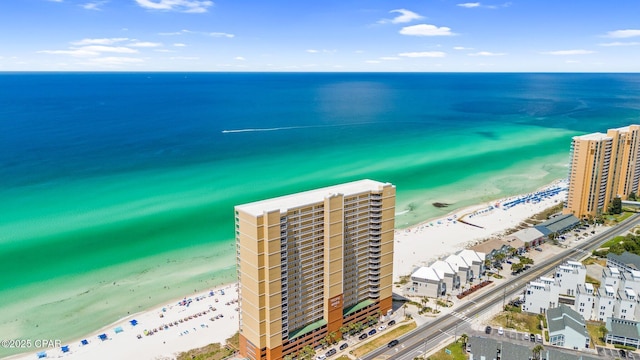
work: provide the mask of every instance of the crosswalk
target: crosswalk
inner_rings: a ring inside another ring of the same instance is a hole
[[[474,320],[470,318],[461,313],[456,312],[451,310],[450,315],[460,319],[466,322],[471,324],[473,321]]]

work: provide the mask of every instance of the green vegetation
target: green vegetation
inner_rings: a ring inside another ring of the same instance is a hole
[[[606,260],[597,257],[591,256],[587,258],[581,262],[586,266],[588,265],[597,264],[603,267],[606,267]]]
[[[236,349],[239,347],[239,332],[226,340],[226,345],[224,346],[219,343],[210,344],[203,347],[194,349],[178,354],[177,360],[189,360],[193,359],[200,360],[220,360],[228,357],[234,354]]]
[[[525,332],[542,334],[542,332],[539,326],[540,322],[539,318],[535,315],[518,312],[502,311],[492,319],[491,324],[497,326],[501,326],[505,328],[510,328]]]
[[[586,327],[592,342],[596,345],[603,346],[605,345],[603,337],[607,335],[603,332],[604,323],[602,322],[596,322],[588,321],[586,323]],[[605,326],[604,330],[606,330]]]
[[[609,214],[621,214],[622,212],[622,199],[619,197],[615,197],[609,206]]]
[[[609,251],[618,255],[626,251],[635,254],[640,255],[640,235],[628,234],[625,236],[617,236],[603,244],[601,247],[602,251],[594,251],[595,255],[602,257],[606,256]]]
[[[563,203],[560,203],[543,211],[539,213],[534,215],[532,218],[533,219],[541,221],[545,221],[550,218],[550,216],[557,213],[562,211],[563,207]]]
[[[354,349],[352,354],[357,357],[360,357],[380,347],[385,345],[392,340],[396,339],[400,336],[406,333],[411,331],[417,327],[417,326],[414,320],[409,323],[405,324],[397,325],[390,330],[386,330],[379,336],[369,341]]]
[[[465,360],[467,359],[465,350],[462,341],[457,341],[448,345],[436,353],[428,357],[427,356],[427,360]],[[446,348],[451,351],[450,355],[445,352]],[[425,359],[423,358],[416,358],[419,359]]]
[[[590,283],[594,285],[594,287],[600,287],[600,281],[588,275],[586,275],[585,281],[586,283]]]

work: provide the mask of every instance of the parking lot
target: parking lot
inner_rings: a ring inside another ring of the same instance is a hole
[[[632,352],[628,351],[621,350],[609,348],[599,347],[597,347],[599,357],[600,356],[604,356],[608,358],[615,358],[636,359],[640,359],[640,357]],[[621,351],[625,352],[621,354]]]

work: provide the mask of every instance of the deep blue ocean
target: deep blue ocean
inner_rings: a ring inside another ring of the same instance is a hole
[[[0,278],[0,338],[38,337],[72,339],[103,326],[131,311],[139,311],[192,291],[234,280],[233,205],[364,178],[394,183],[397,187],[396,227],[405,227],[475,203],[526,192],[566,176],[571,136],[640,122],[640,74],[350,73],[0,73]],[[441,210],[430,205],[437,200],[451,205]]]

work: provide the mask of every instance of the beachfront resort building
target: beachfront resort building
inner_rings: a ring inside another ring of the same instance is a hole
[[[631,125],[626,127],[608,130],[607,134],[595,133],[575,137],[572,139],[569,178],[569,189],[567,199],[564,205],[563,214],[573,214],[579,218],[593,217],[606,212],[611,201],[616,197],[627,199],[630,193],[637,193],[640,176],[640,125]]]
[[[395,199],[395,185],[369,180],[353,182],[242,205],[235,206],[235,218],[239,288],[240,354],[246,358],[275,360],[297,353],[307,345],[316,348],[327,335],[339,335],[341,327],[357,322],[364,322],[370,316],[385,314],[392,309],[392,281]]]

